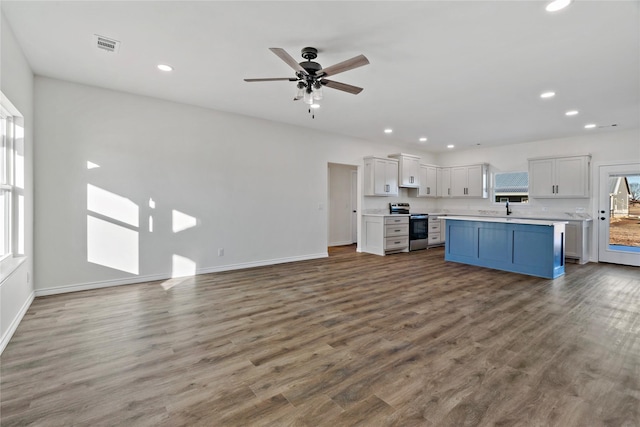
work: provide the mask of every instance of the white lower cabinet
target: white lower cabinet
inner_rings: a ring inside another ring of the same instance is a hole
[[[391,215],[387,216],[379,215],[365,215],[363,217],[363,226],[362,251],[365,252],[380,255],[384,255],[395,252],[409,252],[409,217],[405,216]]]
[[[565,258],[573,259],[580,264],[584,264],[589,262],[590,253],[589,240],[591,221],[569,221],[565,228]]]
[[[428,223],[428,246],[436,246],[443,245],[445,241],[445,230],[444,221],[436,216],[429,216]]]

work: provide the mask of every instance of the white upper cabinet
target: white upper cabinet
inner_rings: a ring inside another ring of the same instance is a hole
[[[484,198],[488,198],[487,181],[487,173],[488,165],[484,164],[451,167],[451,182],[450,191],[451,197],[463,197]]]
[[[437,197],[438,193],[437,189],[438,185],[437,174],[438,167],[430,165],[420,164],[419,167],[419,181],[420,185],[418,191],[418,197]]]
[[[451,197],[451,168],[447,167],[437,168],[437,197]]]
[[[419,188],[420,184],[419,179],[420,157],[407,154],[400,153],[388,155],[388,157],[399,160],[399,186],[409,188]]]
[[[364,196],[398,196],[398,160],[388,158],[372,157],[364,157]]]
[[[589,191],[589,170],[591,157],[587,155],[579,156],[555,157],[529,159],[529,197],[536,198],[587,198],[590,196]]]

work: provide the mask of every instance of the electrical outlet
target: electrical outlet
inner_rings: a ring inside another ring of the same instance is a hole
[[[219,257],[224,256],[224,248],[219,248],[218,251],[218,255]]]

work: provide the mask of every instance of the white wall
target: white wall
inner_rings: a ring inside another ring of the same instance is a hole
[[[379,145],[356,139],[220,112],[41,77],[36,77],[36,206],[36,287],[38,295],[169,277],[177,273],[198,273],[325,256],[327,252],[327,163],[362,165],[364,156],[387,154],[400,151],[398,147]],[[110,212],[92,205],[105,195],[120,211]],[[178,225],[191,227],[174,233],[174,211],[179,211]],[[149,216],[153,218],[153,232],[149,231]],[[96,164],[97,168],[87,169],[87,161]],[[148,207],[150,198],[155,202],[155,208]],[[371,201],[365,200],[361,207],[366,208]],[[219,248],[224,249],[224,256],[218,256]]]
[[[568,199],[564,200],[546,199],[531,199],[527,205],[511,205],[514,214],[535,215],[566,215],[566,213],[576,213],[576,209],[584,209],[586,215],[596,218],[598,185],[597,178],[597,165],[602,164],[635,161],[640,161],[640,129],[622,130],[585,130],[584,135],[577,137],[523,143],[497,147],[480,147],[468,150],[447,152],[438,156],[437,163],[442,166],[450,166],[481,163],[490,163],[490,172],[528,171],[527,159],[536,157],[591,154],[592,158],[590,190],[593,197],[582,199]],[[496,210],[500,212],[505,208],[502,204],[496,204],[490,199],[438,199],[439,208],[453,211]],[[597,261],[595,250],[597,246],[596,229],[597,223],[593,222],[591,239],[591,261]]]
[[[25,250],[26,260],[5,280],[0,283],[0,352],[4,349],[24,313],[33,299],[34,293],[33,283],[30,279],[33,275],[33,127],[33,95],[34,79],[32,71],[13,34],[4,16],[1,16],[0,31],[0,90],[19,111],[23,115],[25,132],[24,138],[25,148],[24,158],[25,164],[25,187],[24,191],[25,201]]]

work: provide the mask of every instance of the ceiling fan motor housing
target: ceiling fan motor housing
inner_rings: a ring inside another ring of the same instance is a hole
[[[299,65],[311,76],[315,76],[318,71],[322,70],[322,66],[318,63],[311,60],[316,59],[318,50],[312,47],[306,47],[301,50],[301,56],[307,61],[300,62]],[[310,79],[306,78],[306,80],[314,80]],[[301,77],[304,79],[304,76],[298,76]]]

